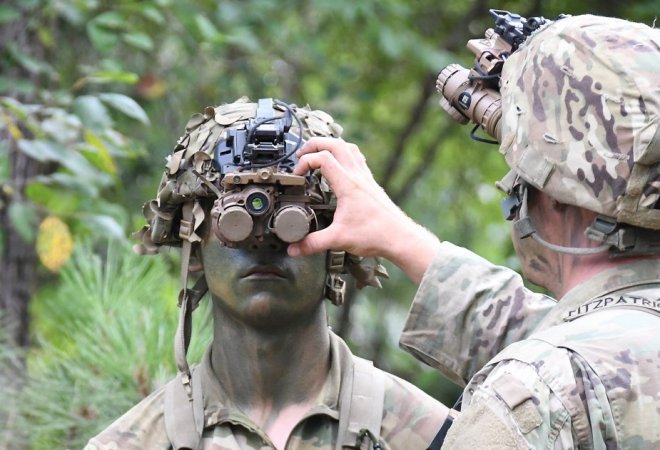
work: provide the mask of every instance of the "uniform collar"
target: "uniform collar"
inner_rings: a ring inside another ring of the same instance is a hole
[[[596,298],[637,286],[660,283],[660,259],[646,259],[623,264],[613,268],[602,271],[568,291],[548,314],[537,328],[542,329],[562,323],[570,310],[574,310]]]

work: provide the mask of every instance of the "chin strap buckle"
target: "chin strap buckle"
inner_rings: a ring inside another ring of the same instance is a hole
[[[660,253],[660,231],[637,227],[618,223],[609,217],[597,216],[594,221],[585,231],[586,236],[593,240],[610,246],[610,257],[647,255],[651,255]]]
[[[346,281],[340,277],[340,274],[344,272],[346,253],[343,251],[337,251],[331,250],[327,252],[326,267],[327,273],[324,292],[326,298],[327,298],[335,305],[339,306],[344,303],[346,292]]]

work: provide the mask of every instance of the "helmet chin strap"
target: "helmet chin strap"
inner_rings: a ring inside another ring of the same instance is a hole
[[[537,231],[532,223],[528,213],[528,207],[527,203],[528,197],[528,187],[524,182],[521,187],[522,199],[519,213],[519,217],[513,224],[517,236],[521,239],[530,237],[543,246],[551,250],[561,253],[577,255],[592,255],[606,252],[610,249],[610,245],[606,243],[599,246],[591,248],[574,247],[570,247],[553,244],[545,240],[539,236]]]

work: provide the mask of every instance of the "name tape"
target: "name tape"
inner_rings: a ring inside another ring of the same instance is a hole
[[[660,314],[660,299],[653,300],[643,297],[631,295],[620,295],[618,296],[605,296],[594,299],[574,309],[568,311],[563,318],[564,321],[569,321],[597,310],[612,307],[636,307],[644,309],[650,309],[659,314]]]

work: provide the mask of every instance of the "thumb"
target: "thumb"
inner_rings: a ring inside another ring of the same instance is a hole
[[[307,256],[337,247],[332,238],[334,234],[331,229],[331,227],[319,231],[308,234],[303,240],[290,244],[287,250],[289,256]]]

